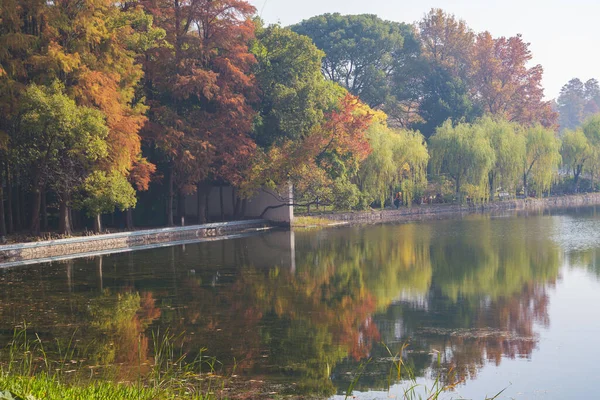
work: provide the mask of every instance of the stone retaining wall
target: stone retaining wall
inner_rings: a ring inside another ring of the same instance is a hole
[[[45,241],[0,246],[0,268],[3,264],[29,260],[65,256],[100,251],[128,249],[156,244],[206,238],[236,234],[263,229],[270,227],[269,221],[264,220],[250,220],[244,221],[217,223],[183,227],[178,227],[128,232]]]
[[[495,202],[472,206],[466,205],[444,204],[426,205],[409,207],[402,207],[398,210],[394,209],[377,210],[358,212],[310,214],[335,221],[360,222],[398,221],[424,219],[432,219],[444,216],[477,212],[513,210],[543,210],[600,205],[600,193],[591,193],[578,195],[550,197],[539,199],[519,199]]]

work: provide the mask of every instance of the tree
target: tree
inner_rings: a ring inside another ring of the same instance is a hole
[[[488,139],[495,154],[495,161],[493,166],[488,175],[488,182],[490,193],[490,198],[493,199],[498,188],[501,187],[505,190],[509,190],[516,192],[515,187],[520,176],[522,163],[525,156],[526,144],[524,136],[518,134],[520,128],[517,124],[501,119],[488,117],[484,117],[476,122],[475,125],[483,130],[484,134]]]
[[[581,128],[589,143],[590,147],[591,155],[588,161],[588,170],[590,171],[592,183],[591,185],[594,189],[594,178],[600,174],[600,114],[596,114],[586,119]]]
[[[541,197],[542,193],[550,189],[553,179],[558,171],[561,160],[560,150],[561,144],[560,140],[556,137],[554,131],[539,125],[523,129],[522,133],[526,139],[526,155],[524,159],[522,171],[524,193],[527,198],[529,187],[532,182],[537,195]]]
[[[82,187],[82,196],[79,206],[87,210],[89,216],[94,218],[94,230],[97,234],[102,232],[101,214],[114,212],[116,206],[122,211],[135,207],[136,202],[135,191],[124,176],[116,171],[108,173],[101,171],[94,171],[85,181]]]
[[[255,57],[249,52],[248,45],[254,34],[254,23],[249,19],[255,10],[248,2],[240,0],[192,0],[186,1],[148,0],[142,2],[146,10],[155,17],[157,25],[165,30],[167,45],[149,51],[144,62],[146,92],[150,108],[149,114],[150,120],[145,129],[145,135],[154,145],[167,167],[168,183],[167,210],[167,224],[173,225],[173,201],[176,187],[181,197],[196,190],[198,183],[209,178],[222,182],[227,181],[234,185],[240,184],[248,160],[252,158],[255,146],[250,136],[254,114],[252,104],[256,99],[256,85],[251,70],[255,63]]]
[[[423,121],[415,122],[412,126],[422,132],[427,139],[433,135],[437,128],[447,120],[450,119],[457,122],[471,122],[481,114],[479,110],[470,98],[469,91],[466,81],[458,76],[452,74],[446,67],[439,65],[429,64],[422,86],[422,95],[418,111]]]
[[[441,127],[437,128],[435,135],[430,140],[430,148],[433,167],[436,172],[448,174],[454,182],[457,200],[462,203],[462,196],[463,186],[468,184],[479,188],[479,194],[483,197],[490,191],[484,191],[487,186],[487,179],[495,163],[495,153],[488,138],[481,127],[463,122],[453,127],[452,121],[448,120]]]
[[[256,34],[257,38],[252,47],[253,53],[258,60],[254,70],[261,96],[257,118],[254,129],[257,144],[265,149],[274,144],[281,144],[284,140],[300,141],[308,136],[314,128],[322,123],[326,113],[332,109],[336,102],[336,93],[321,74],[321,63],[324,53],[315,46],[308,37],[300,35],[288,29],[276,25],[263,28],[259,27]]]
[[[578,188],[579,179],[588,161],[593,154],[593,150],[589,143],[589,141],[581,128],[574,131],[568,130],[565,131],[562,141],[561,153],[563,164],[567,166],[568,170],[573,173],[573,183],[576,192]]]
[[[437,66],[443,66],[449,71],[451,75],[459,77],[464,80],[468,77],[471,66],[471,51],[474,43],[475,35],[463,20],[457,20],[454,15],[445,13],[442,9],[434,9],[430,10],[418,24],[419,35],[423,48],[422,53],[425,58]]]
[[[376,113],[342,88],[343,97],[338,98],[336,107],[327,113],[322,124],[314,127],[308,136],[298,141],[287,140],[278,145],[271,146],[268,151],[260,152],[252,168],[253,178],[249,180],[252,184],[243,189],[245,193],[252,193],[260,187],[275,189],[289,183],[294,185],[294,204],[308,206],[321,203],[335,206],[341,209],[349,209],[360,205],[360,194],[357,187],[352,181],[358,170],[359,165],[369,154],[371,150],[365,133]],[[282,201],[287,205],[289,198],[282,197]]]
[[[85,107],[78,107],[73,100],[64,94],[62,85],[57,82],[47,88],[33,85],[27,88],[21,101],[19,124],[19,135],[15,141],[16,152],[21,160],[31,168],[33,200],[31,231],[36,235],[40,230],[40,218],[41,192],[46,185],[53,187],[59,196],[60,204],[60,228],[63,233],[70,233],[69,211],[71,194],[86,178],[98,164],[104,161],[108,155],[107,128],[104,117],[99,111]]]
[[[354,95],[360,97],[362,101],[371,107],[377,107],[385,104],[390,93],[390,79],[397,65],[396,60],[402,57],[404,40],[404,36],[412,35],[410,27],[404,24],[382,20],[376,16],[367,14],[345,16],[336,14],[325,14],[308,19],[292,27],[295,32],[310,37],[318,48],[325,52],[322,67],[323,74],[329,79],[341,85]]]
[[[401,187],[405,203],[410,205],[413,197],[418,188],[423,186],[426,181],[426,172],[429,156],[423,136],[418,132],[406,130],[396,130],[388,128],[384,123],[373,123],[366,134],[372,150],[368,157],[361,164],[357,176],[359,190],[367,197],[369,203],[378,200],[382,208],[387,198],[389,198],[394,188]]]
[[[557,107],[559,114],[559,122],[561,130],[568,129],[574,129],[581,124],[584,118],[583,115],[583,111],[585,107],[585,95],[583,82],[577,78],[573,78],[562,87],[557,102]]]
[[[583,83],[579,78],[574,78],[562,87],[560,94],[557,100],[557,107],[559,114],[559,122],[561,130],[568,129],[575,129],[579,126],[589,117],[600,112],[600,88],[596,79],[591,79]]]
[[[32,82],[49,86],[56,80],[63,85],[65,94],[79,105],[103,111],[108,131],[106,142],[108,146],[108,155],[99,167],[105,170],[117,170],[140,190],[146,189],[154,167],[141,154],[141,139],[138,133],[145,120],[143,98],[137,90],[142,76],[142,69],[137,59],[143,49],[152,47],[164,32],[153,27],[151,18],[142,11],[135,2],[116,2],[112,0],[60,1],[45,2],[36,0],[15,1],[9,0],[2,4],[2,23],[0,27],[0,41],[6,51],[0,52],[0,90],[1,94],[0,108],[7,118],[0,121],[0,128],[13,137],[21,136],[16,124],[19,99]],[[39,219],[39,210],[31,213],[32,219]],[[30,165],[22,165],[22,170],[30,169]],[[32,221],[32,226],[38,226],[40,221]],[[34,181],[37,177],[31,176],[29,180]],[[33,187],[37,187],[36,182],[31,182]],[[37,200],[33,203],[37,210]],[[34,193],[35,200],[39,194]]]
[[[547,127],[552,127],[556,125],[557,117],[549,101],[544,101],[543,88],[541,83],[543,71],[542,65],[538,65],[528,68],[527,64],[531,61],[532,55],[528,44],[523,41],[521,35],[508,38],[502,37],[494,39],[489,32],[483,32],[478,35],[473,47],[471,79],[475,96],[485,113],[523,124],[532,124],[539,123]]]

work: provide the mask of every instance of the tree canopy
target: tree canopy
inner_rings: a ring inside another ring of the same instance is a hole
[[[56,224],[52,213],[59,213],[59,231],[69,233],[71,224],[83,225],[93,216],[99,230],[102,214],[124,209],[131,229],[135,206],[157,224],[173,225],[175,212],[184,223],[187,196],[197,193],[197,222],[206,222],[211,187],[220,187],[220,207],[224,186],[232,186],[233,219],[242,216],[245,202],[263,187],[275,192],[291,183],[296,187],[296,205],[324,205],[342,210],[389,206],[394,193],[401,192],[405,205],[430,201],[492,200],[499,191],[515,195],[531,187],[537,196],[549,190],[556,177],[562,153],[565,169],[573,173],[574,187],[594,187],[593,180],[600,172],[600,130],[596,128],[600,91],[596,80],[571,80],[563,89],[557,103],[562,128],[568,127],[562,146],[556,137],[557,114],[545,99],[541,83],[543,68],[534,64],[529,43],[520,35],[494,37],[489,31],[475,32],[465,21],[440,9],[432,9],[414,24],[386,20],[370,14],[354,15],[322,14],[288,27],[265,25],[247,0],[141,0],[25,1],[5,0],[0,5],[0,124],[0,210],[0,234],[29,226],[35,234]]]

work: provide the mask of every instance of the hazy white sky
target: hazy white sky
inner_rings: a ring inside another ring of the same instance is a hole
[[[365,13],[376,14],[384,19],[401,22],[412,23],[420,19],[432,8],[440,8],[465,20],[472,29],[477,32],[487,30],[494,36],[512,36],[521,32],[525,41],[530,42],[535,64],[541,64],[544,68],[544,84],[546,98],[556,98],[561,88],[570,78],[577,77],[585,81],[590,78],[600,79],[600,0],[439,0],[435,1],[425,0],[249,0],[257,9],[267,23],[279,23],[289,25],[318,14],[330,12],[338,12],[342,14],[356,14]]]

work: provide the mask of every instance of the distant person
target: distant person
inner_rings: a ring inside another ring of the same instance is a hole
[[[401,203],[402,199],[402,194],[401,192],[397,192],[394,199],[394,204],[397,210],[398,210]]]

